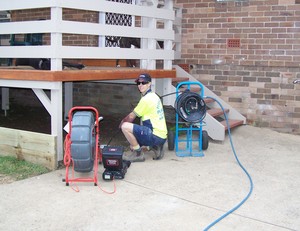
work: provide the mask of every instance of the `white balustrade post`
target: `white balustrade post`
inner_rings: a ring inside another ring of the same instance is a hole
[[[57,90],[51,90],[51,100],[53,109],[51,115],[51,134],[57,136],[57,155],[58,161],[62,160],[63,156],[63,129],[62,123],[63,107],[62,103],[63,97],[62,82],[57,82]],[[57,29],[51,33],[51,47],[53,51],[53,57],[51,57],[51,71],[61,71],[63,68],[62,63],[62,59],[60,55],[60,51],[62,47],[62,33],[57,33]],[[58,28],[60,23],[62,22],[62,7],[51,7],[51,20],[54,26],[54,28]],[[69,94],[64,96],[66,100],[73,96]]]
[[[143,38],[141,41],[141,48],[143,49],[147,49],[152,50],[156,49],[156,43],[155,39],[151,38]],[[155,59],[151,59],[147,58],[149,59],[142,59],[141,62],[141,68],[144,69],[148,69],[152,70],[156,69],[156,61]],[[142,27],[155,29],[156,27],[157,19],[154,18],[142,17]]]
[[[62,70],[63,66],[62,65],[62,58],[58,56],[62,47],[62,33],[54,32],[52,32],[51,35],[51,48],[53,52],[53,57],[51,57],[51,70],[58,71]],[[62,8],[58,7],[52,7],[51,10],[51,21],[55,28],[58,28],[60,23],[62,22]]]

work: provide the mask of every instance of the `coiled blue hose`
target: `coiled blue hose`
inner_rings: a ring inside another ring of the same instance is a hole
[[[250,188],[249,192],[245,198],[238,204],[234,207],[224,214],[207,226],[204,230],[205,231],[209,230],[210,228],[219,222],[227,216],[232,213],[236,210],[242,205],[243,205],[250,196],[252,194],[253,188],[253,182],[251,177],[247,170],[244,167],[239,160],[239,159],[236,153],[233,143],[230,131],[230,128],[227,116],[223,107],[220,102],[216,99],[212,97],[206,96],[203,97],[205,98],[212,99],[216,102],[218,103],[222,110],[225,118],[228,129],[228,134],[230,141],[231,147],[234,154],[234,156],[238,164],[242,169],[247,176],[249,180],[250,184]]]

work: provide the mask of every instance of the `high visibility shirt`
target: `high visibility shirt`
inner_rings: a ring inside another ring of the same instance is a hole
[[[153,134],[163,139],[167,139],[167,128],[164,113],[162,104],[160,99],[157,95],[157,94],[151,91],[145,95],[141,98],[138,104],[134,109],[133,112],[139,117],[141,117],[142,123],[145,127],[146,126],[153,130]]]

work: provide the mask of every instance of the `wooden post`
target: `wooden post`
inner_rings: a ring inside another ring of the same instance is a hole
[[[9,110],[9,88],[7,88],[3,87],[2,90],[2,111],[3,109],[6,117],[7,115],[7,110]]]

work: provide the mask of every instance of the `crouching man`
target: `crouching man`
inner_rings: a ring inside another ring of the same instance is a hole
[[[148,74],[141,74],[135,81],[140,92],[141,92],[142,96],[138,104],[133,111],[128,114],[120,123],[120,127],[124,135],[130,144],[130,147],[132,151],[129,155],[124,155],[122,159],[134,162],[140,162],[145,161],[145,158],[143,150],[153,150],[154,154],[153,159],[162,159],[164,154],[164,150],[163,146],[166,141],[167,137],[167,128],[162,104],[160,99],[156,93],[151,91],[151,76]],[[140,117],[142,122],[141,126],[133,123],[136,117]]]

